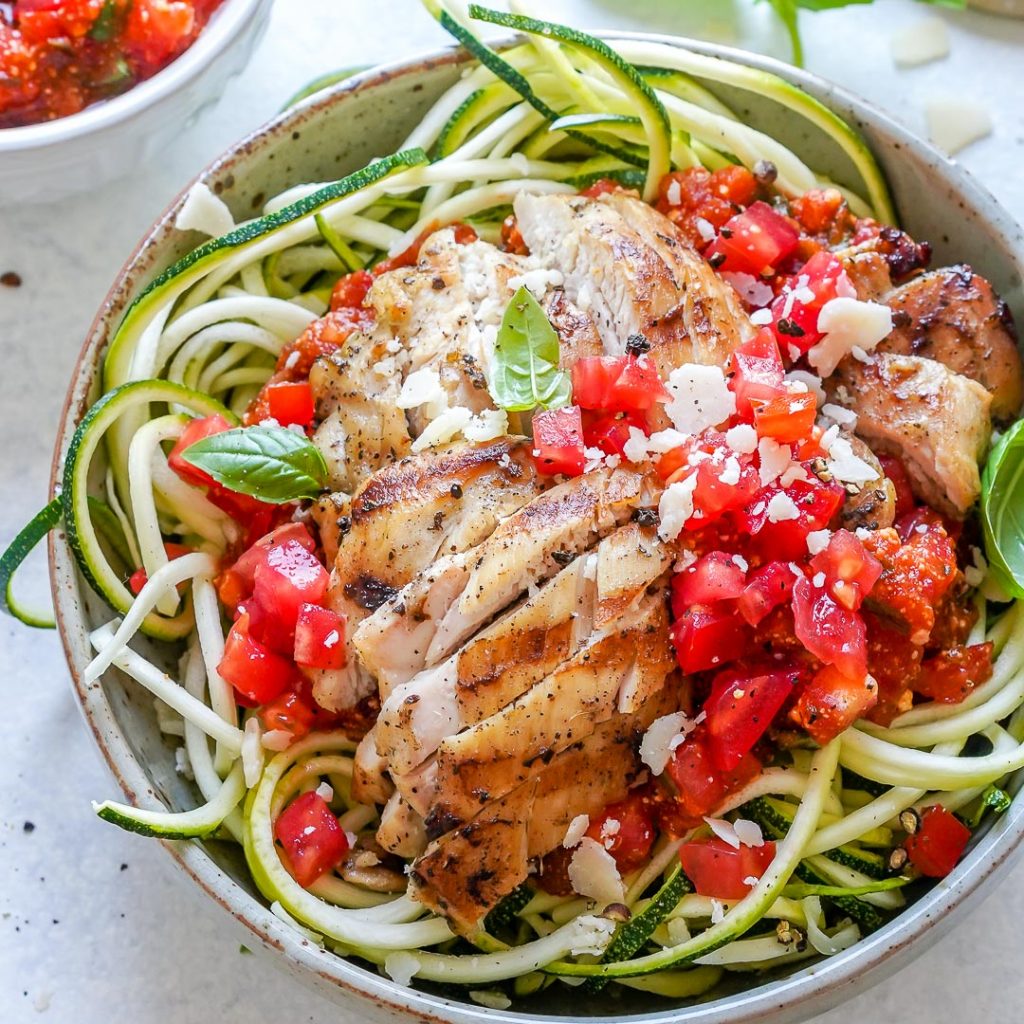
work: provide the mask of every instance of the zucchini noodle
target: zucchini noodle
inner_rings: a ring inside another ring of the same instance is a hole
[[[241,539],[239,525],[170,469],[167,454],[192,417],[222,415],[231,425],[274,371],[278,356],[326,309],[337,278],[400,253],[430,228],[465,220],[485,239],[496,239],[517,193],[573,194],[600,177],[611,177],[654,198],[665,172],[690,166],[775,165],[778,190],[786,197],[831,184],[785,145],[747,124],[714,91],[722,86],[772,101],[833,142],[857,174],[842,186],[854,212],[894,224],[894,212],[882,173],[862,139],[838,117],[797,88],[768,73],[666,44],[624,40],[607,43],[523,15],[471,10],[471,15],[526,34],[500,53],[490,49],[436,0],[428,8],[470,51],[475,63],[432,106],[398,152],[336,182],[297,185],[266,201],[261,215],[204,244],[156,279],[128,310],[105,355],[103,396],[84,418],[69,449],[60,499],[71,545],[86,577],[117,615],[90,635],[96,656],[83,675],[87,684],[118,668],[173,711],[202,805],[175,813],[104,803],[96,812],[125,828],[170,839],[219,835],[241,843],[254,882],[280,919],[407,985],[412,979],[476,988],[513,980],[508,990],[519,996],[563,981],[595,991],[610,982],[680,1000],[702,996],[730,972],[769,969],[845,949],[907,902],[886,861],[905,814],[937,804],[980,817],[991,786],[1002,788],[1024,764],[1024,614],[1016,603],[1000,616],[978,595],[979,622],[969,642],[993,643],[993,675],[958,704],[920,704],[885,727],[862,722],[823,748],[789,750],[729,798],[720,815],[755,820],[777,844],[773,858],[744,898],[726,904],[697,894],[679,868],[679,849],[693,834],[659,840],[646,862],[627,877],[618,917],[586,898],[553,896],[531,887],[509,897],[473,936],[456,936],[448,922],[407,896],[403,874],[375,888],[345,866],[303,888],[284,866],[275,839],[276,818],[295,796],[329,787],[331,809],[351,836],[371,840],[381,812],[351,799],[354,743],[339,732],[314,732],[282,749],[251,713],[241,719],[232,688],[217,671],[225,650],[225,629],[215,583],[225,553]],[[142,634],[184,648],[179,682],[129,645]],[[125,585],[125,574],[141,567],[148,578],[135,597]],[[194,550],[170,559],[163,545],[172,538]],[[989,753],[963,756],[981,742]]]

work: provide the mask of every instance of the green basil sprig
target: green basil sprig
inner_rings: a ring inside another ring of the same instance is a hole
[[[506,309],[495,343],[489,392],[498,406],[509,411],[527,411],[535,408],[554,409],[570,404],[571,385],[568,375],[559,369],[559,343],[558,336],[543,310],[525,286],[518,289]]]
[[[1004,591],[1014,597],[1024,597],[1024,420],[1018,422],[1006,432],[992,450],[982,476],[981,516],[986,552],[991,571]]]
[[[248,495],[270,504],[278,504],[317,496],[326,487],[328,471],[322,454],[307,438],[281,426],[260,425],[246,428],[239,428],[212,435],[188,447],[181,455],[186,461],[207,473],[218,483],[232,491]]]

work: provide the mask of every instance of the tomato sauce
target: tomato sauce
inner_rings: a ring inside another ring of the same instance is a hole
[[[34,124],[69,116],[97,102],[119,94],[159,72],[193,43],[222,0],[16,0],[12,3],[0,3],[0,129]]]

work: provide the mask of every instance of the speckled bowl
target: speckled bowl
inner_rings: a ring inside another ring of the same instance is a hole
[[[245,68],[266,26],[273,0],[224,0],[191,47],[164,69],[120,95],[95,104],[75,114],[39,124],[0,129],[0,207],[28,202],[54,202],[67,196],[87,192],[143,166],[173,145],[175,140],[221,97],[228,82]]]
[[[350,1006],[359,1019],[376,1022],[408,1020],[454,1024],[590,1020],[713,1024],[794,1021],[841,1002],[860,988],[891,973],[929,945],[1003,874],[1024,833],[1024,800],[1020,800],[982,836],[960,866],[886,927],[835,957],[683,1007],[627,990],[590,1000],[577,990],[548,990],[541,1004],[525,1002],[519,1012],[495,1012],[433,992],[409,989],[317,948],[273,916],[255,891],[238,850],[216,842],[166,845],[184,873],[247,930],[246,944],[270,952],[275,962],[301,981]],[[292,109],[234,147],[199,176],[243,218],[260,207],[264,198],[299,182],[330,180],[396,148],[439,93],[457,79],[466,59],[460,51],[447,51],[426,58],[367,72]],[[1024,308],[1024,236],[988,194],[957,165],[854,96],[808,74],[763,58],[687,41],[689,48],[775,71],[827,103],[862,130],[887,170],[904,224],[916,236],[934,243],[937,262],[968,261],[989,278],[1019,312]],[[193,805],[196,795],[175,772],[173,750],[158,732],[149,697],[114,673],[89,687],[80,678],[90,656],[86,632],[106,613],[81,579],[65,540],[58,532],[50,541],[53,593],[76,693],[100,748],[127,798],[147,806],[156,799],[177,809]],[[146,283],[198,241],[172,229],[180,196],[142,241],[114,285],[85,342],[70,390],[54,458],[55,482],[74,427],[95,395],[98,361],[124,308]],[[721,95],[755,124],[788,143],[812,165],[851,185],[851,167],[828,140],[774,104],[723,89]]]

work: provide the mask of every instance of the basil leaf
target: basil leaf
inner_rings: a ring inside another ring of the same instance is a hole
[[[1024,597],[1024,421],[1018,421],[1002,437],[993,449],[982,474],[981,516],[986,552],[991,571],[1002,588],[1013,597]]]
[[[496,338],[489,389],[496,404],[507,411],[525,411],[538,407],[549,409],[562,407],[570,403],[571,387],[569,376],[559,369],[559,338],[543,310],[525,286],[519,288],[508,305]]]
[[[115,35],[119,29],[120,12],[118,8],[118,0],[105,0],[104,4],[92,25],[88,34],[90,38],[102,42],[110,41]]]
[[[326,486],[328,471],[322,454],[308,439],[280,426],[260,425],[246,428],[239,428],[212,435],[188,447],[182,454],[185,461],[209,474],[218,483],[232,491],[250,496],[267,503],[278,504],[317,496]]]

